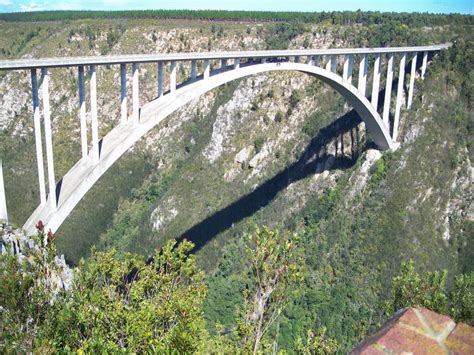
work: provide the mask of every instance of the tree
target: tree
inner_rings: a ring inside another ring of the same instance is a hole
[[[326,328],[322,327],[315,333],[311,330],[308,331],[306,341],[305,343],[300,336],[295,340],[294,350],[296,353],[304,355],[321,355],[334,354],[338,351],[340,347],[336,340],[333,339],[326,336]]]
[[[391,299],[385,305],[386,313],[390,315],[399,310],[406,307],[417,306],[422,306],[436,312],[449,315],[457,321],[462,321],[470,324],[474,324],[474,272],[467,274],[462,274],[455,277],[454,282],[454,289],[448,293],[446,285],[447,271],[428,273],[421,275],[415,271],[415,266],[412,259],[408,262],[403,262],[400,274],[394,277],[392,281]]]
[[[247,235],[245,250],[247,255],[251,284],[245,291],[245,302],[238,325],[237,332],[241,340],[244,351],[256,354],[260,348],[264,337],[281,313],[287,303],[293,286],[295,282],[302,279],[301,260],[299,260],[296,251],[297,235],[280,234],[278,230],[273,230],[265,226],[261,228],[255,227],[254,233]]]
[[[454,289],[450,296],[450,314],[457,322],[462,321],[466,322],[472,325],[474,324],[474,272],[467,274],[462,274],[455,277],[454,284]]]
[[[401,270],[400,274],[394,277],[392,281],[392,296],[386,305],[386,310],[388,314],[392,314],[398,310],[406,307],[415,306],[422,306],[440,313],[447,313],[448,305],[447,297],[445,291],[447,272],[443,272],[427,273],[423,276],[416,272],[413,260],[407,262],[403,262],[401,266]]]
[[[81,263],[73,291],[74,296],[58,309],[54,321],[47,330],[47,339],[54,339],[54,346],[64,349],[80,349],[86,352],[119,352],[126,348],[128,352],[166,352],[170,350],[187,353],[196,351],[206,335],[202,307],[206,292],[203,273],[197,270],[193,256],[188,255],[194,245],[188,241],[183,241],[178,246],[174,240],[167,243],[162,249],[157,249],[152,259],[146,263],[141,256],[130,254],[120,255],[114,250],[103,252],[94,251],[87,264]]]
[[[35,346],[35,339],[41,331],[47,320],[51,315],[55,305],[61,302],[65,294],[60,277],[63,268],[55,262],[56,250],[54,242],[54,236],[51,232],[45,233],[43,225],[41,221],[36,225],[38,233],[30,242],[23,245],[20,252],[15,255],[7,251],[0,255],[0,352],[13,353],[30,353]]]
[[[23,248],[21,256],[7,253],[0,255],[0,334],[0,352],[40,353],[71,352],[113,353],[122,352],[142,353],[146,352],[161,353],[172,351],[188,353],[196,351],[208,340],[202,309],[207,290],[204,281],[204,274],[196,268],[194,257],[188,254],[194,246],[190,241],[183,241],[178,246],[174,240],[168,242],[147,261],[141,256],[133,254],[120,255],[114,250],[102,252],[94,251],[86,264],[83,260],[74,271],[73,286],[68,290],[63,289],[58,281],[59,270],[52,233],[44,234],[42,223],[35,238],[38,248]]]

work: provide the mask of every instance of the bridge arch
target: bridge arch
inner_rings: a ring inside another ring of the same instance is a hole
[[[210,77],[204,79],[200,77],[183,84],[173,92],[165,95],[143,106],[140,111],[140,120],[138,124],[132,120],[120,124],[109,132],[102,140],[99,162],[94,159],[92,152],[78,161],[66,174],[61,180],[61,187],[57,193],[57,208],[52,208],[50,203],[40,205],[27,220],[23,227],[27,234],[33,234],[37,220],[42,220],[46,226],[55,232],[79,202],[105,172],[126,152],[140,139],[153,128],[178,109],[209,91],[234,80],[253,75],[273,71],[299,71],[320,79],[341,94],[359,114],[372,138],[380,149],[391,149],[395,146],[388,130],[376,110],[367,99],[351,84],[335,73],[312,65],[292,62],[269,62],[258,64],[253,64],[234,69],[225,68],[212,73]]]

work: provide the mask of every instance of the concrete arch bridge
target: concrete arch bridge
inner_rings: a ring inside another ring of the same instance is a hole
[[[405,72],[410,72],[407,101],[407,109],[411,107],[418,61],[422,61],[420,77],[424,78],[429,57],[451,45],[447,43],[439,45],[412,47],[329,49],[250,51],[134,55],[33,59],[0,61],[0,70],[29,70],[31,74],[31,91],[38,174],[40,203],[23,227],[27,234],[34,234],[36,221],[42,220],[46,227],[55,232],[83,197],[108,168],[149,131],[168,116],[200,95],[233,80],[269,71],[298,71],[316,77],[340,93],[357,112],[365,123],[372,140],[382,150],[396,148],[400,112],[402,108]],[[49,68],[77,67],[79,103],[78,116],[80,123],[82,157],[59,181],[55,174],[49,94]],[[111,65],[119,65],[121,74],[120,111],[120,123],[102,138],[98,133],[97,94],[97,67],[105,68]],[[158,98],[139,107],[139,81],[138,68],[141,63],[156,63]],[[191,66],[191,76],[181,83],[177,83],[177,65],[178,61]],[[7,219],[7,207],[0,163],[0,219]],[[87,69],[89,75],[90,109],[91,125],[87,126],[84,77]],[[393,121],[389,121],[394,72],[399,72]],[[127,66],[131,65],[132,85],[131,96],[132,116],[127,116],[129,102],[126,87]],[[382,76],[385,80],[385,90],[383,102],[378,103]],[[368,79],[368,61],[373,61],[373,75]],[[358,66],[358,77],[353,79],[353,67],[356,62]],[[371,96],[367,95],[367,81],[372,80]],[[87,138],[89,128],[92,136],[91,149]],[[165,87],[165,72],[169,77],[169,86]],[[42,93],[41,104],[38,93],[39,89]],[[202,70],[198,74],[198,61]],[[338,63],[343,63],[342,68],[338,68]],[[38,83],[38,68],[41,75]],[[43,153],[43,139],[46,149]],[[47,178],[44,163],[46,159]],[[219,64],[211,68],[211,63]],[[380,116],[378,107],[382,108]],[[169,64],[169,70],[164,69]]]

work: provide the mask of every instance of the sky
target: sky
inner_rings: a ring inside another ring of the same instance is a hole
[[[171,1],[155,0],[26,0],[0,0],[0,12],[8,12],[54,10],[116,10],[139,9],[204,9],[278,11],[318,11],[360,10],[409,12],[454,13],[474,14],[474,0],[354,0],[233,0],[175,0]]]

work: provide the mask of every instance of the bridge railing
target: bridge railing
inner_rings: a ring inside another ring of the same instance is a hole
[[[193,53],[157,54],[31,59],[9,60],[0,60],[0,70],[29,70],[31,74],[31,86],[40,201],[40,205],[45,205],[48,200],[52,209],[57,208],[56,184],[52,138],[51,115],[49,96],[50,68],[73,67],[77,68],[79,105],[78,110],[82,159],[91,159],[95,164],[100,161],[97,103],[97,66],[120,65],[120,124],[132,121],[138,125],[140,121],[139,88],[139,65],[146,63],[155,63],[157,74],[157,98],[175,94],[180,85],[206,79],[227,70],[238,70],[242,67],[270,62],[294,62],[318,67],[339,75],[345,86],[355,86],[362,96],[367,97],[369,64],[373,62],[370,103],[377,112],[379,108],[379,92],[383,76],[385,80],[385,90],[382,113],[382,119],[393,140],[397,140],[400,111],[402,107],[406,65],[410,65],[410,79],[407,98],[407,109],[412,105],[415,79],[419,61],[421,59],[421,79],[425,76],[429,55],[450,46],[450,43],[438,45],[411,47],[292,50],[246,51]],[[395,111],[391,127],[389,119],[393,80],[395,69],[395,60],[398,60],[398,80]],[[86,92],[85,79],[87,71],[89,80],[89,107],[91,138],[91,148],[89,151],[88,132],[86,116]],[[177,83],[178,62],[190,66],[190,76],[181,84]],[[127,70],[131,69],[132,82],[131,99],[132,116],[128,118]],[[48,199],[46,195],[43,143],[43,138],[45,143],[48,187],[49,193]],[[0,219],[7,218],[6,208],[2,207]],[[0,192],[4,189],[2,177],[0,179]],[[165,87],[165,75],[169,75],[168,79],[169,85]],[[211,62],[216,62],[220,64],[211,69]],[[41,107],[39,97],[40,89],[42,94]],[[0,206],[6,206],[5,201],[0,201]],[[358,72],[357,81],[354,76],[354,71]],[[41,75],[38,85],[38,69]],[[342,68],[338,73],[338,63]],[[4,194],[0,194],[1,199],[5,199]],[[44,131],[43,135],[41,120]]]

